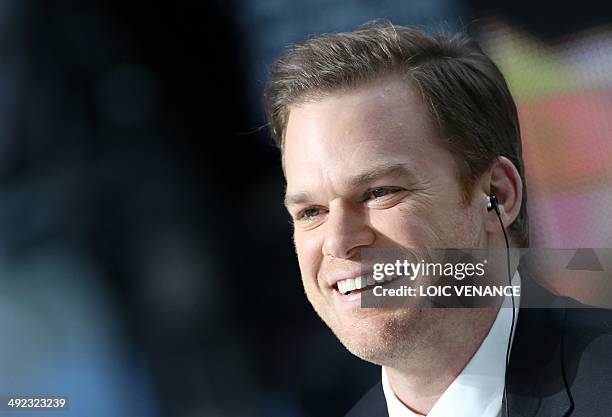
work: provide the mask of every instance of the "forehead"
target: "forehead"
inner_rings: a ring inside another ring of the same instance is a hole
[[[315,176],[339,179],[371,164],[376,165],[392,162],[405,163],[411,161],[416,164],[423,163],[423,159],[435,160],[443,150],[440,146],[437,132],[433,127],[426,107],[418,91],[399,76],[377,81],[358,88],[334,93],[317,100],[298,104],[291,108],[285,136],[284,160],[288,189]]]

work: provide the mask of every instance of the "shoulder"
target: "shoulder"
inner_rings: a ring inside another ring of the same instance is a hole
[[[592,307],[579,303],[575,300],[567,301],[565,325],[567,331],[571,332],[572,335],[585,335],[608,336],[612,335],[612,310]]]
[[[579,354],[581,361],[588,360],[597,360],[600,365],[608,364],[612,367],[612,332],[612,310],[585,305],[573,299],[565,297],[560,297],[560,304],[563,305],[563,314],[562,337],[565,357],[568,359],[572,358],[577,359],[575,354]],[[602,352],[603,347],[608,352]]]
[[[581,410],[588,411],[587,415],[607,415],[612,407],[612,391],[609,387],[612,382],[612,310],[590,307],[579,303],[574,300],[567,300],[566,304],[562,340],[562,355],[566,374],[567,382],[579,416]]]
[[[599,375],[607,381],[612,382],[612,310],[584,307],[574,307],[566,308],[563,332],[563,354],[566,361],[570,366],[570,370],[580,375],[586,373],[594,376]]]
[[[566,363],[592,361],[596,361],[601,365],[608,364],[612,367],[612,327],[612,310],[590,306],[568,297],[557,296],[552,293],[545,309],[536,309],[541,316],[546,309],[555,311],[550,315],[556,317],[560,339],[560,346],[563,350],[563,356]]]
[[[515,414],[532,415],[560,415],[559,410],[564,410],[576,417],[609,416],[612,406],[612,359],[612,311],[585,305],[573,299],[553,294],[533,281],[525,279],[525,303],[521,299],[521,310],[519,314],[507,378],[508,397]]]

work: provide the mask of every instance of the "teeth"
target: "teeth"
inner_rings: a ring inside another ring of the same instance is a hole
[[[360,277],[354,278],[345,279],[337,282],[337,287],[339,291],[343,294],[345,294],[356,289],[362,289],[366,287],[378,284],[379,285],[384,283],[392,281],[398,278],[397,276],[385,276],[383,280],[377,281],[372,277],[365,278],[367,277],[358,276]]]
[[[367,284],[367,279],[362,277],[357,277],[359,278],[355,278],[355,280],[356,288],[359,289],[365,288]]]
[[[341,293],[345,294],[349,292],[350,291],[355,289],[355,284],[353,279],[346,279],[348,280],[343,280],[338,282],[338,289]]]
[[[352,278],[339,281],[337,283],[338,290],[342,293],[345,294],[356,289],[362,289],[370,285],[374,285],[376,282],[372,277],[368,278],[362,277],[358,277],[353,279]]]

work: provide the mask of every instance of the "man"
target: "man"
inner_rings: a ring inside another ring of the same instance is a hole
[[[529,247],[525,184],[518,119],[515,105],[499,70],[474,42],[465,37],[434,37],[417,30],[385,23],[373,23],[351,32],[315,37],[289,49],[273,66],[265,94],[266,108],[273,137],[281,150],[287,186],[285,203],[294,223],[294,241],[306,294],[314,309],[352,354],[382,367],[382,380],[351,410],[350,416],[505,416],[502,392],[507,387],[510,416],[607,416],[612,414],[612,390],[604,386],[612,370],[608,351],[612,347],[611,324],[604,312],[587,313],[564,309],[520,309],[506,378],[505,355],[512,322],[511,308],[450,309],[438,308],[367,309],[359,307],[362,294],[372,288],[361,277],[360,255],[364,248],[506,248],[500,222],[507,231],[511,247]],[[566,304],[515,272],[512,280],[523,287],[524,298],[535,297],[549,305]],[[495,195],[500,213],[486,209],[489,195]],[[510,270],[517,271],[518,259],[512,256]],[[593,381],[595,366],[600,366],[598,380]]]

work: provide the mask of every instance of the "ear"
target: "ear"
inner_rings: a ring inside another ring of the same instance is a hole
[[[506,229],[515,220],[519,213],[522,202],[522,181],[517,169],[511,161],[506,157],[500,156],[492,164],[488,172],[488,188],[491,194],[495,195],[498,201],[498,205],[503,225]],[[499,221],[494,210],[488,212],[486,226],[486,230],[492,233],[496,233],[500,231]]]

